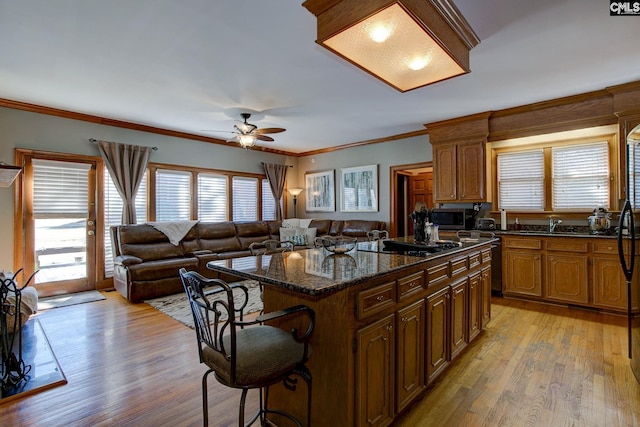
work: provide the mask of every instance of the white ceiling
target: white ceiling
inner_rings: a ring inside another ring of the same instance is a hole
[[[250,121],[261,127],[285,127],[287,131],[273,136],[276,141],[259,143],[267,147],[298,153],[423,130],[425,123],[587,92],[640,79],[640,54],[636,43],[640,38],[640,16],[610,17],[608,0],[453,0],[482,41],[469,54],[472,73],[402,94],[315,44],[316,18],[296,0],[0,0],[0,98],[4,98],[223,139],[233,135],[201,131],[205,129],[229,131],[242,111],[255,113]]]

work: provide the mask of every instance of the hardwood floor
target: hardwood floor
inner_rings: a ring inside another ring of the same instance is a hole
[[[640,387],[631,373],[627,356],[626,319],[588,311],[499,298],[493,298],[493,319],[487,330],[449,368],[424,397],[396,422],[396,426],[570,426],[625,426],[640,425]],[[145,304],[130,304],[115,292],[108,292],[106,300],[40,312],[38,316],[69,383],[16,401],[0,402],[0,425],[11,426],[201,426],[200,380],[205,368],[198,363],[194,331]],[[210,426],[235,426],[239,393],[222,386],[210,378]],[[250,396],[251,405],[255,406],[256,396]]]

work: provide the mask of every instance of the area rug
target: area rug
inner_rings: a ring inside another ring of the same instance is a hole
[[[181,293],[148,300],[144,301],[153,307],[193,329],[194,327],[192,314],[188,302],[187,297],[185,293]],[[260,295],[260,288],[258,282],[253,280],[246,280],[238,283],[242,283],[248,288],[249,294],[249,300],[247,306],[244,311],[244,314],[247,314],[260,311],[262,308],[262,301]],[[214,299],[226,298],[226,295],[217,295]],[[243,296],[239,295],[234,299],[238,303]]]
[[[44,310],[91,302],[105,300],[105,297],[98,291],[89,291],[43,298],[39,300],[37,306],[38,310]]]
[[[24,362],[28,367],[28,372],[25,380],[12,387],[2,391],[0,402],[16,398],[46,390],[67,383],[66,379],[51,348],[44,331],[38,319],[32,317],[26,323],[22,330],[22,357]],[[17,351],[16,347],[13,351]]]

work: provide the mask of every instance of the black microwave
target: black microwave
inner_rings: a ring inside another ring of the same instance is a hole
[[[430,220],[433,224],[437,224],[441,230],[469,230],[474,228],[474,213],[473,209],[466,209],[462,208],[454,209],[433,209],[430,213]]]

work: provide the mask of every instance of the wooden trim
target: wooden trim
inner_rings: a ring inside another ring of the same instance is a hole
[[[540,102],[494,112],[491,117],[490,124],[489,141],[495,141],[556,132],[613,124],[617,123],[617,119],[613,111],[613,99],[610,93],[605,90],[600,90],[587,93]]]
[[[430,140],[431,144],[438,143],[453,142],[458,142],[463,139],[478,139],[485,140],[489,134],[489,122],[492,112],[485,112],[456,118],[427,124],[424,125],[429,132]]]
[[[291,156],[302,157],[327,153],[355,147],[363,146],[397,140],[405,139],[418,136],[427,135],[429,132],[425,129],[390,136],[346,144],[338,146],[315,150],[294,154]]]
[[[393,166],[390,167],[390,180],[389,184],[390,192],[390,207],[389,211],[390,215],[390,219],[387,228],[391,237],[402,237],[398,235],[397,222],[398,214],[398,196],[395,184],[399,175],[407,175],[402,172],[407,170],[433,167],[433,161],[428,162],[425,162],[401,165]]]
[[[103,125],[116,127],[143,132],[210,143],[221,145],[228,147],[243,149],[239,144],[231,145],[224,140],[185,132],[172,130],[130,122],[112,119],[60,109],[32,104],[0,98],[0,107],[10,108],[25,111],[83,121]],[[254,146],[251,150],[265,152],[289,156],[296,156],[296,154],[287,151],[269,148],[261,146]]]

